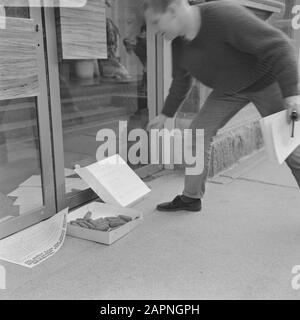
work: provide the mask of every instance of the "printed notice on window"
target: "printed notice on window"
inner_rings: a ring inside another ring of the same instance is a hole
[[[52,256],[60,249],[64,242],[66,234],[68,209],[65,209],[48,220],[39,223],[4,239],[0,241],[0,259],[8,262],[20,265],[25,267],[32,268],[36,266]]]

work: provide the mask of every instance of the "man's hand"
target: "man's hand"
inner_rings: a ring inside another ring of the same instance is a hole
[[[162,114],[161,114],[157,116],[148,123],[147,130],[150,131],[152,129],[156,129],[160,130],[164,128],[164,124],[168,117]]]
[[[296,121],[300,120],[300,95],[296,96],[294,96],[288,97],[284,99],[286,110],[287,108],[287,119],[288,123],[291,123],[292,119],[292,113],[295,111],[297,115],[297,119],[295,119]]]

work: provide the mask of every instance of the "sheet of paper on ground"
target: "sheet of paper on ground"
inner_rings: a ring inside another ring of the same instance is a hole
[[[60,249],[64,242],[66,234],[68,209],[65,209],[51,218],[19,232],[0,241],[0,260],[2,260],[30,268],[36,266],[52,256]]]

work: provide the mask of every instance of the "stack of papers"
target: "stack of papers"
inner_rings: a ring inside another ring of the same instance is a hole
[[[30,213],[31,211],[42,207],[44,203],[43,199],[42,180],[40,175],[33,175],[25,181],[19,185],[19,187],[7,195],[8,197],[17,198],[12,205],[19,206],[19,214],[22,215]],[[79,178],[67,178],[75,174],[74,170],[66,168],[65,173],[66,192],[69,193],[73,191],[74,189],[79,190],[84,190],[88,188],[87,184]]]
[[[293,128],[292,123],[288,124],[286,117],[286,111],[282,111],[269,116],[264,118],[260,120],[263,136],[265,143],[268,155],[271,161],[278,162],[276,163],[282,164],[287,158],[300,144],[300,121],[295,122],[294,129],[294,137],[292,137],[292,132]]]
[[[30,212],[35,209],[39,208],[43,206],[43,199],[42,188],[38,186],[34,187],[30,187],[22,186],[7,195],[10,197],[18,198],[14,201],[13,205],[15,206],[19,206],[19,214],[22,215]]]

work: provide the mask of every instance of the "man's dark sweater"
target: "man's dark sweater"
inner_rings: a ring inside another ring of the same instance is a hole
[[[290,41],[281,31],[276,29],[260,19],[247,9],[239,5],[221,1],[216,1],[203,4],[199,6],[201,17],[201,27],[196,37],[189,42],[180,37],[174,39],[172,43],[173,61],[173,81],[162,112],[166,116],[173,117],[179,107],[187,96],[192,84],[192,79],[195,78],[207,86],[212,88],[218,93],[234,94],[243,90],[254,91],[259,91],[275,81],[279,83],[283,97],[298,95],[298,71],[295,53]]]

